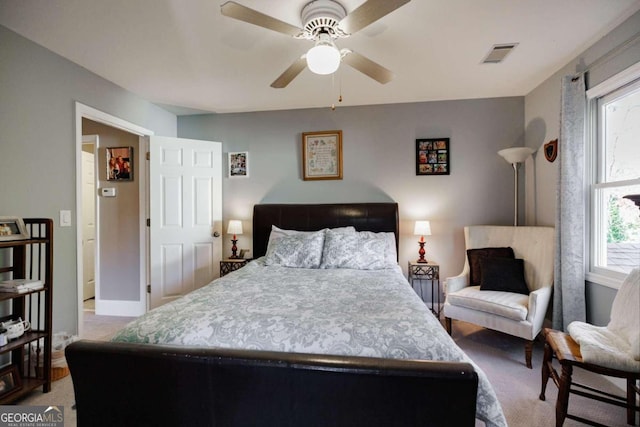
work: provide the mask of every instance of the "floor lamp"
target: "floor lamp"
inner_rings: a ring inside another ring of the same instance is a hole
[[[533,149],[526,147],[514,147],[512,148],[504,149],[499,151],[498,154],[504,158],[508,163],[512,164],[514,171],[514,226],[517,226],[518,220],[518,168],[519,164],[525,161],[527,157],[531,155],[534,151]]]

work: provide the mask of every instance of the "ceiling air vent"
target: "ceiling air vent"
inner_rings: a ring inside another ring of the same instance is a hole
[[[494,45],[490,51],[482,62],[485,63],[498,63],[502,62],[505,58],[519,43],[510,43],[508,44],[502,44]]]

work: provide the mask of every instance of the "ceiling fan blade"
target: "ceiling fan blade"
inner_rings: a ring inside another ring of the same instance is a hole
[[[265,28],[291,36],[296,36],[302,33],[301,29],[255,10],[244,6],[232,1],[229,1],[221,5],[221,13],[225,16]]]
[[[392,80],[394,76],[391,71],[373,61],[357,53],[350,51],[346,51],[342,59],[343,62],[382,84],[385,84]]]
[[[284,88],[296,77],[305,69],[307,65],[306,61],[306,57],[307,56],[303,55],[298,59],[281,74],[271,85],[271,87],[276,88]]]
[[[358,31],[397,9],[410,1],[411,0],[368,0],[345,17],[340,21],[339,26],[346,34],[352,34]]]

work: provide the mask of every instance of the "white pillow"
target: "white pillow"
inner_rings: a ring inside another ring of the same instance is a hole
[[[338,233],[328,229],[325,234],[325,239],[322,257],[322,262],[320,268],[345,268],[367,270],[374,270],[392,268],[397,264],[396,260],[389,262],[386,255],[388,244],[388,237],[381,233],[364,232],[352,233]]]
[[[267,266],[276,265],[287,267],[302,268],[319,268],[321,261],[325,234],[323,230],[320,231],[293,234],[283,236],[276,239],[269,245],[265,258],[265,263]]]

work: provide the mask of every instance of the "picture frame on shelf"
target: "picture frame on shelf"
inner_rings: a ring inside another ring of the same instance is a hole
[[[302,133],[302,148],[303,180],[339,180],[343,179],[342,142],[342,130],[331,130],[329,131],[307,132]]]
[[[134,166],[133,158],[133,147],[108,147],[106,150],[106,165],[107,181],[133,181],[133,164]]]
[[[241,152],[232,152],[228,153],[228,178],[245,178],[249,177],[249,154],[246,150]]]
[[[29,234],[22,219],[18,217],[4,216],[0,216],[0,241],[23,240],[30,238]]]
[[[450,175],[450,138],[431,138],[429,139],[416,139],[416,175]]]
[[[22,388],[22,379],[19,373],[17,365],[10,365],[0,371],[0,399],[19,390]]]

